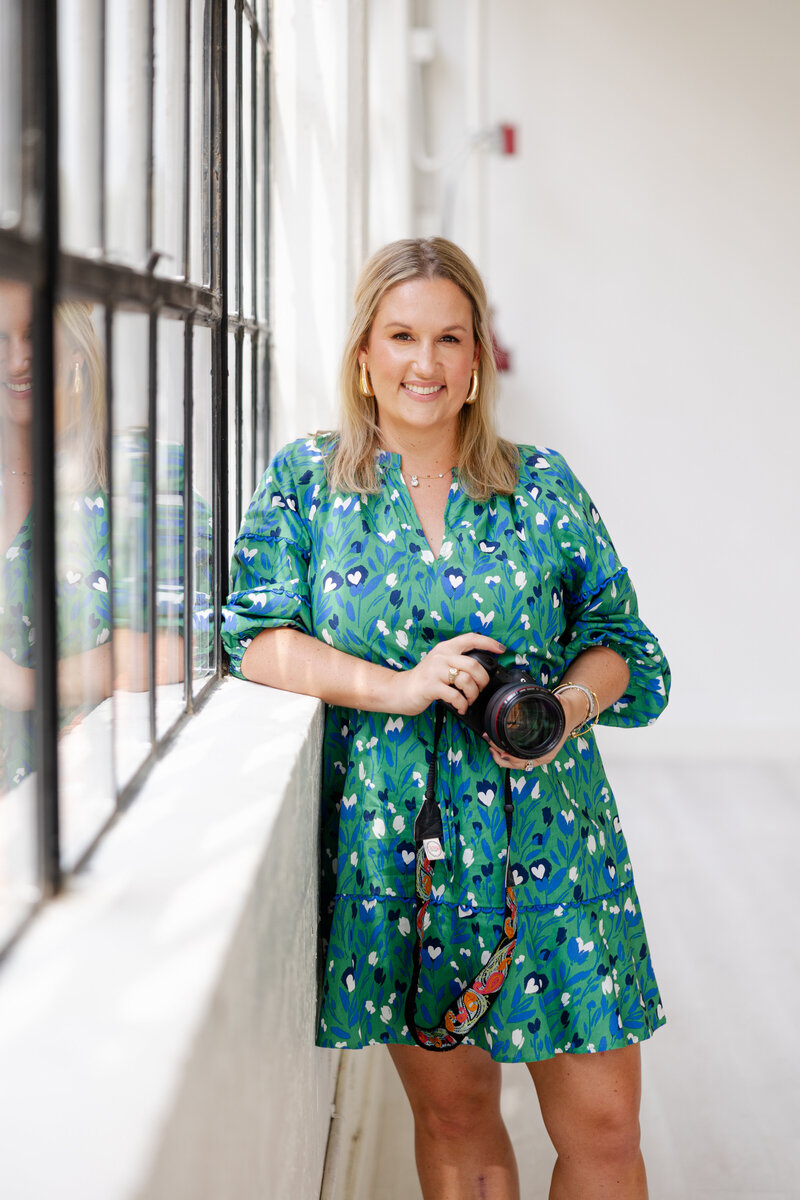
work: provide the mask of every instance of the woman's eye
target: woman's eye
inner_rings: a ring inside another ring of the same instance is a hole
[[[406,332],[399,332],[393,335],[393,340],[399,340],[403,341],[406,340],[410,340],[410,335]]]
[[[453,335],[443,335],[442,340],[446,342],[458,343],[459,339]]]

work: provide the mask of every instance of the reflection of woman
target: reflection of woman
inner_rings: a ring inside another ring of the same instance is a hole
[[[665,705],[669,671],[655,640],[638,617],[635,594],[591,500],[558,453],[504,443],[493,429],[495,375],[483,285],[469,259],[448,241],[396,242],[376,254],[363,271],[343,362],[341,431],[334,437],[301,440],[280,451],[257,490],[238,537],[224,637],[234,674],[327,700],[323,794],[323,864],[327,935],[319,1045],[351,1047],[387,1043],[415,1115],[417,1163],[425,1197],[518,1197],[515,1160],[499,1111],[500,1062],[526,1062],[558,1157],[550,1196],[642,1198],[647,1189],[638,1140],[639,1044],[663,1022],[625,842],[590,724],[647,724]],[[437,741],[436,701],[446,701],[461,714],[488,683],[487,671],[464,652],[480,647],[497,652],[505,664],[523,663],[546,688],[560,683],[566,730],[554,752],[524,761],[485,744],[448,709]],[[414,827],[427,786],[440,827],[443,860]],[[504,806],[514,802],[510,845]]]
[[[92,706],[110,691],[109,554],[105,466],[105,395],[103,361],[87,305],[68,301],[57,308],[55,405],[57,506],[57,600],[60,714],[62,726],[77,718],[85,705]],[[30,290],[24,283],[0,280],[0,450],[2,454],[0,501],[3,558],[0,582],[0,708],[2,764],[0,788],[19,783],[32,769],[35,641],[32,578],[34,530],[33,513],[33,375]]]

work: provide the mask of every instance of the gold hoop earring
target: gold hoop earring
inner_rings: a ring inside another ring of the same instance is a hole
[[[359,384],[359,392],[366,398],[374,398],[374,393],[366,362],[362,362],[360,369]]]
[[[478,396],[479,377],[477,369],[472,369],[472,378],[470,390],[466,397],[465,402],[467,404],[472,404],[477,400]]]

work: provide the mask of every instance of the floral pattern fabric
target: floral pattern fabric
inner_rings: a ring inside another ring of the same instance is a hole
[[[628,726],[652,723],[667,702],[670,670],[655,638],[639,618],[634,590],[594,505],[559,453],[522,446],[519,484],[512,495],[474,503],[453,480],[445,512],[445,535],[438,558],[430,551],[400,472],[399,455],[379,454],[383,491],[373,496],[331,493],[327,485],[319,439],[291,443],[277,455],[256,490],[234,548],[232,592],[225,611],[223,637],[234,675],[252,638],[265,628],[289,625],[350,654],[399,670],[411,668],[438,642],[471,630],[493,636],[508,648],[502,663],[524,665],[543,686],[555,686],[578,653],[593,645],[609,646],[626,659],[631,679],[625,695],[600,716],[604,724]],[[499,999],[469,1039],[500,1061],[532,1061],[559,1053],[601,1051],[647,1038],[664,1020],[623,831],[592,732],[568,741],[553,762],[528,774],[512,772],[515,813],[510,869],[519,908],[515,956]],[[413,821],[422,801],[433,736],[433,707],[416,717],[329,707],[326,714],[322,806],[323,991],[318,1044],[353,1048],[377,1042],[414,1044],[404,1021],[405,994],[411,976],[415,911]],[[443,818],[445,859],[435,864],[416,1011],[418,1024],[434,1026],[447,1004],[489,959],[503,923],[506,844],[502,773],[479,738],[448,711],[438,753],[438,798]]]

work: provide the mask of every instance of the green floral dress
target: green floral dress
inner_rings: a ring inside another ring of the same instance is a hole
[[[474,503],[454,481],[448,496],[442,551],[434,558],[421,530],[395,454],[378,455],[384,490],[374,497],[332,493],[327,486],[319,439],[297,441],[279,452],[255,492],[234,549],[232,592],[224,616],[223,640],[235,675],[249,641],[268,626],[292,626],[350,654],[400,670],[411,668],[434,644],[469,630],[492,635],[508,648],[504,664],[524,664],[545,687],[560,681],[574,657],[590,646],[610,646],[627,660],[632,677],[625,695],[600,717],[606,725],[639,725],[653,722],[668,700],[669,669],[657,641],[639,619],[635,593],[593,503],[559,454],[522,446],[520,478],[514,494]],[[568,742],[551,765],[510,776],[516,806],[510,868],[519,910],[517,943],[511,968],[497,1001],[468,1038],[500,1061],[535,1061],[558,1053],[602,1051],[646,1039],[664,1020],[622,827],[592,732]],[[421,804],[433,739],[433,707],[416,718],[329,707],[326,716],[322,806],[323,993],[317,1043],[331,1047],[358,1047],[375,1043],[413,1043],[403,1016],[415,938],[414,819]],[[488,959],[500,936],[503,918],[506,842],[502,772],[479,737],[448,712],[438,752],[437,798],[443,816],[445,860],[435,864],[433,902],[428,910],[416,1018],[420,1026],[436,1026],[443,1010]]]

